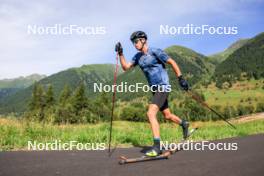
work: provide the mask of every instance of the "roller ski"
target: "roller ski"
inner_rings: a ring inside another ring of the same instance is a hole
[[[153,147],[144,154],[146,155],[136,158],[128,158],[125,156],[120,156],[119,159],[119,164],[123,165],[124,164],[140,162],[150,161],[157,160],[169,159],[170,156],[181,149],[180,148],[165,150],[167,151],[162,152],[154,146],[155,147]],[[183,138],[181,142],[182,143],[184,143],[193,133],[197,131],[198,128],[194,128],[187,132],[185,132],[189,129],[185,130],[183,126]]]

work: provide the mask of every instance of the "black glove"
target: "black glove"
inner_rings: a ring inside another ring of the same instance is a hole
[[[115,50],[119,55],[123,55],[123,50],[122,46],[120,42],[118,42],[115,46]]]
[[[188,91],[189,90],[189,86],[187,81],[184,79],[182,75],[181,74],[178,78],[179,84],[183,90]]]

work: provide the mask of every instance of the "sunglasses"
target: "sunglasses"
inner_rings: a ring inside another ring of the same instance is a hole
[[[135,39],[134,41],[133,39],[133,44],[137,44],[141,39]]]

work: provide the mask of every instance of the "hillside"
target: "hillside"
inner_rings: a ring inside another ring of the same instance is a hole
[[[241,39],[237,41],[228,47],[228,48],[221,52],[208,56],[208,61],[214,64],[214,65],[218,65],[219,64],[228,58],[228,56],[229,56],[235,51],[245,45],[249,40],[250,39]]]
[[[46,77],[45,75],[33,74],[28,76],[23,77],[23,76],[17,78],[9,79],[4,79],[0,80],[0,89],[9,88],[25,88],[31,85],[36,81],[38,81]]]
[[[214,66],[206,61],[207,57],[188,48],[180,46],[175,45],[167,48],[165,50],[170,57],[175,60],[180,67],[184,75],[189,74],[190,80],[191,82],[195,83],[199,81],[203,76],[207,76],[212,73]]]
[[[264,33],[262,33],[251,39],[243,46],[230,55],[227,59],[217,66],[215,71],[214,76],[218,84],[221,84],[227,81],[231,82],[236,80],[240,80],[243,74],[250,78],[253,77],[258,80],[260,77],[264,77]]]
[[[87,86],[87,94],[90,95],[94,94],[93,91],[93,83],[100,83],[100,82],[104,83],[112,79],[114,70],[114,65],[110,64],[95,64],[93,65],[84,65],[78,68],[73,68],[65,70],[47,77],[39,81],[39,83],[46,87],[50,84],[53,86],[54,94],[56,98],[65,85],[68,85],[72,90],[76,88],[82,80]],[[21,112],[25,111],[30,99],[33,87],[33,85],[25,89],[19,91],[14,94],[3,99],[0,103],[0,113],[15,112]]]
[[[46,77],[45,75],[33,74],[28,76],[23,77],[23,76],[17,78],[9,79],[4,79],[0,80],[0,100],[7,96],[9,96],[20,90],[28,87],[33,84],[33,83],[42,79]]]

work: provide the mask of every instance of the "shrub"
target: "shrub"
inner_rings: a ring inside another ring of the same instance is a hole
[[[257,102],[256,111],[257,112],[264,112],[264,103],[262,102],[258,103]]]
[[[131,121],[135,121],[140,122],[147,121],[146,113],[145,109],[141,107],[142,108],[137,108],[131,106],[123,108],[121,115],[121,119],[124,120]]]
[[[232,106],[226,106],[223,111],[223,115],[227,120],[227,118],[231,118],[235,116],[236,116],[236,111],[234,107]]]

